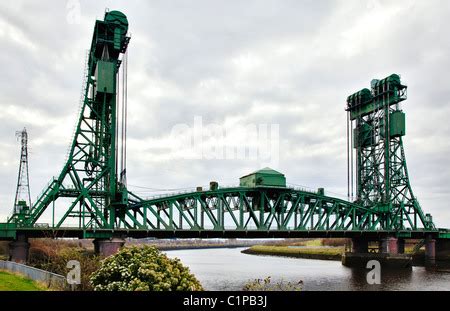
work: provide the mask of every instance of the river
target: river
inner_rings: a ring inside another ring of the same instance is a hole
[[[342,266],[339,261],[329,261],[291,258],[270,256],[259,256],[243,254],[240,252],[245,248],[223,248],[221,249],[175,250],[164,252],[171,258],[179,258],[200,281],[206,290],[241,290],[245,283],[257,279],[261,279],[270,276],[273,283],[281,281],[296,283],[303,280],[303,290],[336,291],[363,290],[421,290],[432,291],[443,290],[450,291],[450,270],[433,271],[422,267],[413,267],[412,271],[395,272],[381,271],[381,285],[369,285],[366,280],[366,275],[369,270],[364,271],[352,269]]]

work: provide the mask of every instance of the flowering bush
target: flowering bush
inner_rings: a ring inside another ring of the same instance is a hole
[[[100,269],[95,272],[91,275],[91,282],[95,290],[100,291],[195,291],[202,290],[202,286],[188,268],[183,266],[179,259],[171,259],[153,247],[146,246],[138,247],[124,248],[118,253],[103,260]]]

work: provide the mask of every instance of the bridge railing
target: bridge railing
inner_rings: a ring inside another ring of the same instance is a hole
[[[201,192],[205,192],[210,191],[208,187],[201,187],[205,190],[199,191],[198,192],[197,188],[187,188],[182,191],[177,191],[166,193],[162,193],[149,196],[145,196],[145,200],[151,200],[171,197],[173,196],[186,194],[190,193]],[[285,188],[287,189],[292,189],[290,190],[300,191],[308,193],[317,194],[319,193],[318,190],[314,190],[309,188],[290,186]],[[239,188],[240,186],[235,184],[233,185],[222,185],[218,188],[224,190],[228,189]],[[348,199],[347,198],[339,194],[339,198],[346,199]],[[333,192],[333,196],[337,197]]]
[[[53,176],[50,180],[44,187],[43,189],[38,196],[37,196],[35,201],[33,205],[32,203],[33,206],[40,202],[40,201],[45,193],[46,192],[47,192],[51,184],[58,180],[57,177]]]
[[[194,188],[190,189],[181,191],[167,193],[163,193],[150,196],[148,196],[144,199],[149,200],[164,198],[179,195],[185,194],[192,193],[196,192],[196,188]]]

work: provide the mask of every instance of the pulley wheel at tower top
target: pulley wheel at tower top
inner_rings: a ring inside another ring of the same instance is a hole
[[[104,19],[106,23],[113,24],[117,25],[122,31],[122,34],[126,34],[128,30],[128,21],[126,15],[119,11],[111,11],[107,13],[106,14],[105,19]]]

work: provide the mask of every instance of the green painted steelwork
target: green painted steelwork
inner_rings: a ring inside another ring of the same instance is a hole
[[[117,79],[118,71],[122,61],[119,57],[125,53],[130,38],[126,36],[128,25],[125,15],[116,11],[106,12],[103,21],[96,20],[91,47],[89,53],[83,99],[77,126],[66,164],[58,177],[52,179],[41,195],[22,219],[14,215],[9,219],[9,223],[14,223],[19,227],[30,227],[35,225],[43,213],[50,208],[65,208],[65,214],[56,220],[54,210],[51,228],[60,227],[70,218],[79,218],[78,227],[86,227],[97,226],[103,228],[115,228],[116,214],[123,213],[127,205],[127,193],[126,188],[118,181],[116,140],[117,136],[117,98],[118,83]],[[68,197],[69,199],[60,204],[68,204],[62,207],[57,203]]]
[[[360,119],[392,105],[396,105],[402,101],[406,100],[407,94],[407,87],[400,82],[400,78],[397,74],[394,74],[382,80],[372,80],[372,90],[364,89],[352,95],[347,98],[347,109],[350,113],[350,119],[353,120]]]
[[[274,170],[270,168],[265,168],[247,175],[240,178],[240,186],[245,187],[268,186],[286,187],[286,180],[285,175],[281,173]]]
[[[401,128],[396,120],[395,126],[389,126],[389,117],[400,109],[392,106],[405,99],[406,89],[395,76],[373,83],[372,91],[366,89],[349,98],[349,119],[355,120],[358,138],[355,143],[357,150],[358,201],[352,202],[327,196],[321,187],[318,192],[310,192],[286,187],[286,181],[283,174],[266,168],[241,178],[241,186],[233,188],[220,188],[217,183],[212,183],[209,192],[199,189],[195,192],[148,199],[142,198],[127,190],[123,170],[119,172],[118,163],[118,123],[117,116],[119,91],[117,75],[130,38],[126,36],[128,25],[125,15],[116,11],[105,13],[104,21],[96,21],[88,62],[84,95],[78,123],[67,161],[59,177],[53,178],[29,210],[21,216],[13,215],[6,224],[0,224],[0,237],[12,239],[19,233],[32,237],[55,236],[66,236],[84,238],[106,238],[115,236],[198,237],[297,237],[320,236],[347,237],[393,235],[401,237],[424,237],[426,233],[450,238],[449,234],[434,227],[431,216],[423,214],[417,201],[412,194],[407,173],[401,135],[391,135]],[[52,223],[42,224],[38,223],[45,211],[51,211]],[[386,139],[381,139],[381,129],[387,133]],[[71,225],[68,220],[76,220]]]
[[[366,147],[371,146],[375,143],[374,136],[374,131],[371,125],[367,123],[364,123],[359,126],[354,128],[353,130],[354,144],[355,147]]]
[[[100,93],[115,94],[115,74],[116,76],[115,67],[115,63],[108,61],[98,61],[95,71],[95,78],[97,83],[96,86],[96,92]]]
[[[7,239],[15,239],[16,237],[16,227],[17,227],[15,223],[0,223],[0,238]]]
[[[406,135],[405,117],[405,113],[397,110],[397,111],[392,112],[389,118],[390,120],[390,137],[392,138],[404,136]]]
[[[348,97],[347,106],[351,128],[354,126],[354,147],[356,151],[356,192],[357,198],[355,203],[378,213],[384,229],[402,230],[406,228],[417,228],[421,227],[433,230],[434,226],[431,215],[423,213],[418,201],[414,196],[409,179],[402,138],[405,134],[405,114],[400,108],[399,103],[405,100],[407,87],[401,84],[399,75],[394,74],[380,81],[373,79],[371,96],[365,93],[364,98],[357,93]]]
[[[128,219],[126,219],[124,224],[132,224],[131,228],[177,230],[181,229],[188,230],[204,230],[208,228],[216,230],[348,230],[374,231],[386,228],[386,220],[380,217],[381,213],[344,200],[325,196],[314,192],[309,192],[287,188],[261,187],[251,188],[239,187],[221,189],[214,191],[198,192],[148,200],[142,199],[135,195],[130,200],[130,208],[127,212]],[[224,222],[225,217],[229,220]]]
[[[429,234],[442,238],[446,237],[444,230],[405,227],[402,231],[394,228],[387,229],[389,223],[385,218],[383,213],[340,199],[326,196],[319,192],[310,192],[290,188],[272,187],[238,187],[234,188],[221,188],[214,190],[179,194],[145,200],[130,192],[129,203],[123,216],[118,216],[118,225],[113,229],[92,226],[80,228],[74,227],[53,227],[36,224],[31,227],[13,227],[14,224],[8,224],[8,229],[2,231],[0,225],[0,234],[2,238],[11,237],[18,231],[24,232],[31,236],[55,236],[89,238],[107,238],[115,236],[152,237],[239,237],[243,238],[266,237],[366,237],[394,236],[406,238],[421,238]]]
[[[450,239],[450,231],[447,229],[440,229],[439,235],[438,238],[445,239]]]

